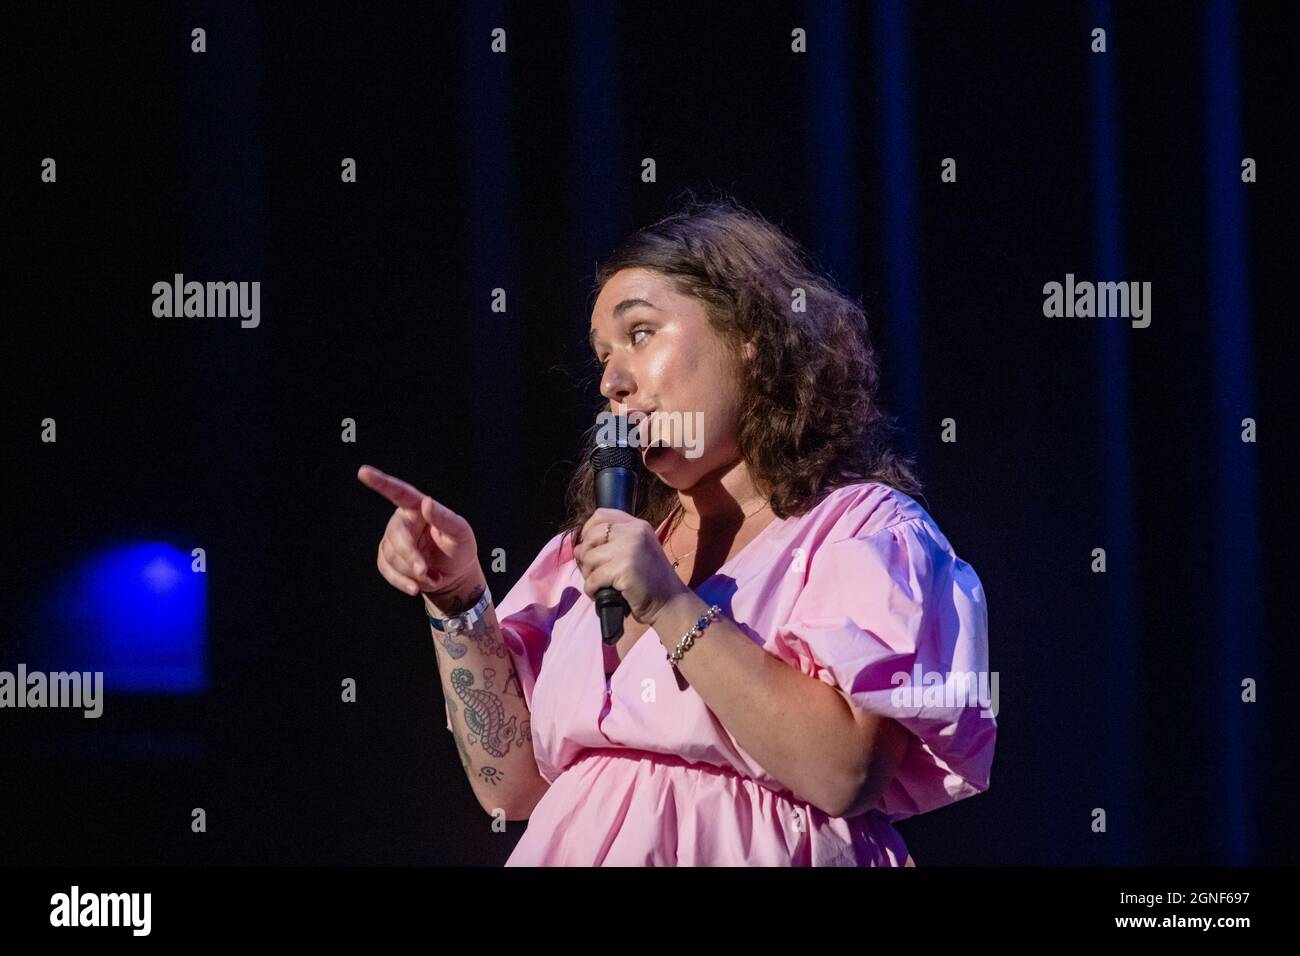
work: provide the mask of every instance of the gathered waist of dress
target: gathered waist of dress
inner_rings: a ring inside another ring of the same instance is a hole
[[[636,762],[648,761],[659,765],[696,771],[705,774],[738,781],[766,791],[772,795],[794,805],[804,806],[806,802],[799,800],[789,789],[773,787],[752,777],[747,776],[732,768],[704,762],[690,761],[678,755],[638,748],[622,747],[594,748],[586,750],[575,759],[564,772],[596,759],[623,759]]]

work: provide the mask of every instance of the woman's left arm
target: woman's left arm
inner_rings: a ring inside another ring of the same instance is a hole
[[[832,817],[851,816],[869,809],[885,790],[905,755],[910,733],[895,721],[854,708],[840,691],[817,678],[808,676],[764,651],[726,617],[719,614],[678,662],[677,668],[736,741],[770,773],[800,797]],[[650,621],[668,653],[709,608],[694,591],[684,590],[663,602]]]
[[[886,788],[904,757],[910,733],[895,721],[853,708],[839,690],[773,657],[748,638],[733,622],[719,615],[678,663],[678,669],[735,740],[769,773],[801,798],[831,816],[852,816],[870,809]],[[600,507],[587,519],[573,552],[590,598],[606,585],[619,590],[636,620],[653,626],[668,653],[707,609],[705,602],[676,575],[649,523],[620,511]]]

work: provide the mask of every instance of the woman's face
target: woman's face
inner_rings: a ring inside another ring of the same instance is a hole
[[[673,443],[673,447],[641,447],[644,465],[674,489],[688,489],[710,472],[733,463],[740,455],[734,438],[739,401],[733,360],[708,321],[703,302],[677,292],[668,278],[646,268],[620,270],[604,284],[592,311],[591,339],[597,360],[604,364],[599,391],[610,400],[610,410],[616,414],[655,413],[661,441]],[[649,421],[641,429],[649,438]]]

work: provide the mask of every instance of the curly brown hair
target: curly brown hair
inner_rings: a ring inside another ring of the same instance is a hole
[[[864,481],[879,482],[916,497],[922,486],[912,469],[915,463],[892,450],[891,438],[896,426],[877,401],[880,372],[864,309],[834,286],[800,246],[779,227],[730,197],[700,201],[691,193],[678,211],[626,238],[596,271],[592,302],[610,278],[623,269],[646,268],[670,278],[678,292],[702,300],[710,323],[736,361],[741,409],[736,440],[753,481],[779,518],[804,514],[834,488]],[[564,534],[577,535],[595,509],[593,473],[588,458],[581,458],[569,481]],[[636,515],[656,527],[678,506],[677,491],[647,470],[638,485]],[[753,360],[745,360],[742,350],[746,341],[757,347]],[[594,423],[583,438],[590,449],[600,422]],[[796,290],[802,290],[804,311],[793,308]],[[595,412],[608,411],[608,403],[602,400]]]

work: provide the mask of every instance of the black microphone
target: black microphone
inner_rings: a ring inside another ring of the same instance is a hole
[[[635,500],[643,465],[638,446],[628,443],[629,427],[626,416],[612,416],[607,412],[601,412],[615,427],[615,436],[612,441],[598,441],[591,454],[591,463],[594,473],[595,507],[615,509],[631,514],[635,513]],[[610,645],[616,643],[623,633],[625,616],[630,612],[630,607],[617,589],[607,586],[596,591],[595,603],[601,626],[603,644]]]

